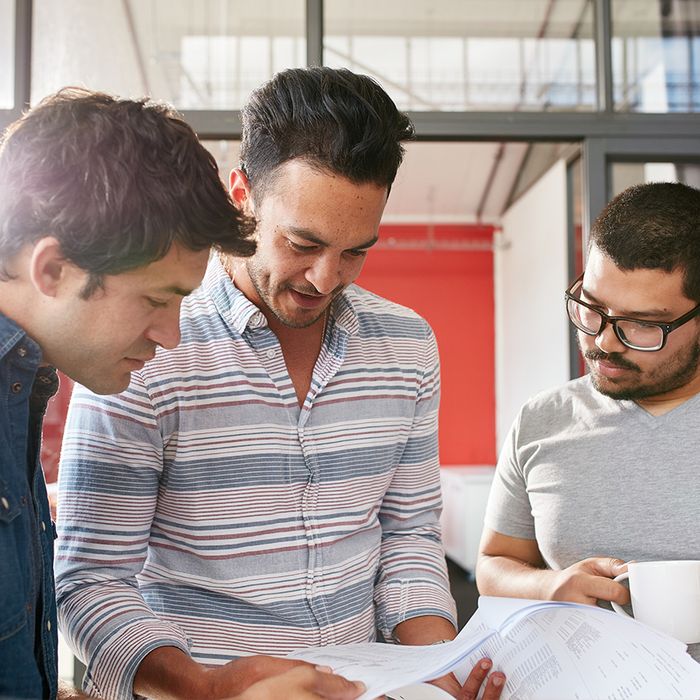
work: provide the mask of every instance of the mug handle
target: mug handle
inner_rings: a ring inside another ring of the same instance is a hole
[[[610,601],[612,607],[615,612],[622,615],[631,618],[633,617],[627,613],[622,606],[612,601]],[[621,582],[629,578],[629,571],[619,575],[613,579],[616,582]]]

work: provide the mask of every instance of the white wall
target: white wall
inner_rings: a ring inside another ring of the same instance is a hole
[[[502,220],[502,233],[498,234],[494,256],[496,375],[496,436],[499,449],[521,405],[534,393],[569,380],[568,320],[564,309],[563,294],[569,282],[567,263],[566,164],[560,160],[517,201],[505,213]]]

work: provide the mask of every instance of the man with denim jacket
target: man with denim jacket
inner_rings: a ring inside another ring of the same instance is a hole
[[[171,109],[141,100],[119,100],[100,93],[70,89],[51,96],[8,128],[0,148],[0,698],[85,697],[69,689],[59,691],[57,676],[57,628],[52,567],[54,531],[39,459],[42,420],[47,403],[59,386],[55,367],[99,394],[111,394],[127,388],[132,370],[140,369],[160,345],[169,349],[178,344],[180,301],[200,284],[212,246],[224,253],[246,256],[254,251],[246,221],[233,205],[218,176],[216,164],[188,126]],[[343,678],[286,660],[267,660],[266,675],[289,671],[247,689],[240,698],[290,697],[351,699],[363,690]]]

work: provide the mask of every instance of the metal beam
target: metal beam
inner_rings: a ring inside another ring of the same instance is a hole
[[[588,237],[592,223],[608,202],[608,181],[609,181],[606,138],[589,138],[584,141],[582,153],[584,204],[582,213],[583,245],[584,252],[587,248]]]
[[[21,116],[22,112],[29,107],[31,92],[31,53],[33,0],[16,0],[15,7],[14,67],[14,108],[7,110],[0,110],[0,131],[4,130],[7,126]]]
[[[612,64],[612,23],[611,4],[610,0],[594,0],[593,7],[596,66],[597,89],[596,94],[598,112],[611,113],[614,106]]]
[[[319,66],[323,65],[323,40],[324,30],[323,7],[323,0],[306,0],[306,54],[307,66]]]
[[[33,0],[16,0],[15,19],[15,77],[14,86],[15,96],[14,105],[18,113],[29,107],[31,95],[31,63],[32,29]]]
[[[677,139],[696,139],[700,131],[700,114],[642,114],[622,113],[600,114],[596,113],[510,112],[408,112],[416,128],[416,138],[420,141],[446,141],[466,140],[489,141],[519,141],[530,140],[553,141],[578,141],[588,138],[649,138],[655,142],[662,135],[672,134]],[[202,138],[240,138],[240,112],[221,110],[217,111],[184,111],[185,116]]]

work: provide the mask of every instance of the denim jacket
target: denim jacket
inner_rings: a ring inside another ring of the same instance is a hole
[[[58,380],[54,369],[40,366],[41,354],[39,346],[13,321],[0,313],[0,698],[55,698],[57,693],[57,628],[53,573],[53,544],[55,530],[51,518],[44,479],[39,459],[41,427],[48,399],[58,390]]]

